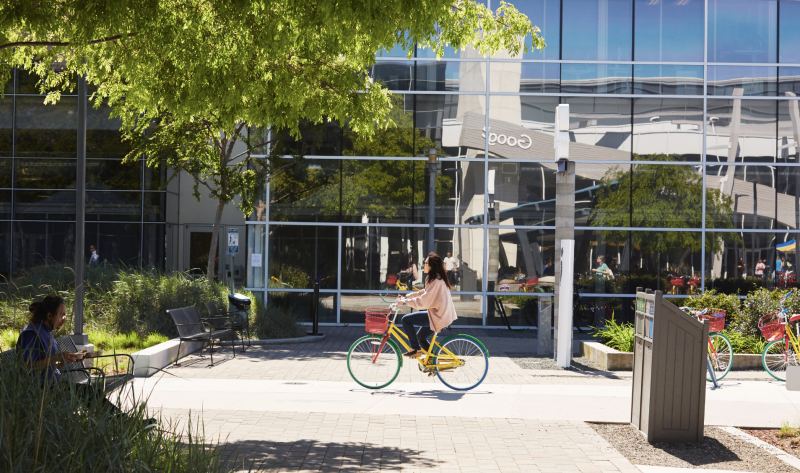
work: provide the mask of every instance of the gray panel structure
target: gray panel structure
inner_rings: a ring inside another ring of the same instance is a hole
[[[556,173],[556,193],[555,264],[555,281],[561,281],[561,240],[566,239],[570,240],[574,239],[575,216],[575,184],[576,180],[575,163],[567,160],[566,171]],[[560,284],[555,284],[553,303],[554,319],[553,346],[558,346],[559,304]],[[539,313],[539,337],[546,336],[549,328],[549,313]],[[569,359],[572,360],[572,354],[570,350]],[[556,351],[553,349],[553,356],[556,357]],[[571,260],[568,264],[575,264]]]
[[[704,425],[706,352],[708,336],[708,326],[680,310],[677,306],[663,299],[661,291],[644,293],[639,287],[637,293],[635,325],[633,389],[631,423],[647,436],[648,442],[702,442]]]

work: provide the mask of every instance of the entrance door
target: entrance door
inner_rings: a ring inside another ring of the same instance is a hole
[[[200,276],[207,274],[208,259],[212,237],[213,226],[207,225],[186,225],[184,239],[184,270],[192,274]],[[216,273],[219,274],[219,261],[217,258]],[[215,257],[219,255],[218,248]]]

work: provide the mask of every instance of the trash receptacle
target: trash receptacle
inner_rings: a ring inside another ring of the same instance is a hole
[[[676,305],[663,299],[661,291],[644,293],[639,287],[637,293],[634,330],[634,360],[631,423],[647,436],[648,442],[699,442],[703,440],[706,384],[705,378],[708,337],[708,326],[679,309]]]
[[[250,298],[242,294],[237,293],[228,295],[229,305],[229,312],[240,312],[242,317],[245,319],[249,316],[250,307],[252,302]]]

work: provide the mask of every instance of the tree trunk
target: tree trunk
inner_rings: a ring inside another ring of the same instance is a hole
[[[216,211],[209,253],[207,269],[207,278],[209,281],[213,281],[215,270],[215,258],[217,254],[221,218],[226,203],[222,200],[218,200],[217,211]]]

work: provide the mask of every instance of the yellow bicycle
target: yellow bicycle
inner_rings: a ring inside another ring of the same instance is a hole
[[[410,352],[411,348],[406,342],[408,336],[395,325],[399,309],[395,302],[388,309],[374,308],[367,308],[365,329],[369,334],[357,340],[351,347],[347,356],[347,365],[351,376],[361,386],[371,389],[378,389],[388,386],[396,379],[403,364],[403,358],[400,346]],[[462,334],[449,336],[439,342],[435,333],[428,351],[422,350],[424,356],[417,358],[419,370],[432,376],[436,375],[442,383],[452,389],[461,391],[473,389],[484,380],[488,371],[489,352],[477,338]]]
[[[792,291],[780,298],[781,311],[771,312],[760,317],[758,327],[769,343],[762,352],[762,364],[765,370],[776,380],[785,381],[785,374],[788,366],[799,366],[798,354],[800,350],[800,341],[792,330],[790,323],[800,320],[800,314],[789,314],[789,309],[782,306]],[[800,333],[800,325],[796,328]]]

